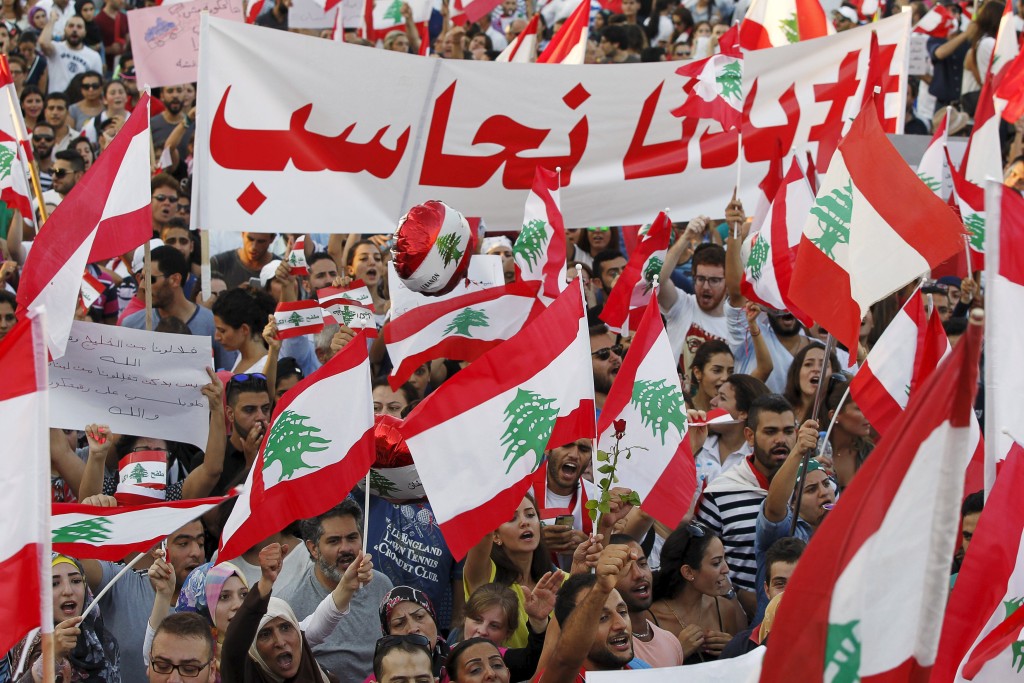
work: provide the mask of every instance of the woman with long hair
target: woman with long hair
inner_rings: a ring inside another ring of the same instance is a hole
[[[787,381],[784,396],[792,405],[799,425],[810,418],[816,393],[820,382],[827,381],[830,375],[841,370],[838,360],[834,352],[830,355],[828,368],[824,368],[824,345],[819,342],[812,342],[801,349],[795,356],[787,374]]]
[[[965,58],[961,88],[961,101],[965,111],[973,117],[976,110],[979,95],[993,62],[996,39],[1004,8],[1003,3],[989,0],[975,12],[972,23],[976,30],[973,34],[970,47]]]
[[[718,394],[721,386],[734,371],[734,357],[728,345],[720,340],[709,340],[698,347],[690,367],[690,381],[694,407],[698,410],[707,412],[712,409],[712,402]]]
[[[23,117],[25,121],[26,127],[29,133],[35,128],[37,122],[41,120],[43,109],[43,95],[38,87],[31,85],[25,85],[22,91],[20,99]]]
[[[268,321],[268,316],[272,316],[276,303],[270,295],[260,290],[251,290],[240,288],[227,291],[217,299],[212,308],[216,328],[215,339],[226,351],[237,351],[240,355],[232,370],[240,373],[263,372],[267,361],[267,346],[262,335]]]

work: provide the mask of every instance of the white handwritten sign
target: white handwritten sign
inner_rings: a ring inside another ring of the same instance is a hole
[[[127,15],[134,59],[139,83],[155,87],[188,83],[197,81],[200,17],[203,12],[219,18],[242,22],[243,16],[241,0],[189,0],[129,11]]]
[[[318,3],[314,0],[293,0],[288,12],[287,21],[289,29],[306,29],[319,30],[332,28],[335,22],[338,9],[333,8],[325,11],[322,3]]]
[[[209,409],[207,400],[200,389],[210,381],[204,369],[213,365],[210,337],[157,333],[77,321],[72,326],[65,356],[49,364],[50,427],[80,429],[89,423],[108,424],[114,433],[145,436],[189,443],[205,449],[209,430]]]

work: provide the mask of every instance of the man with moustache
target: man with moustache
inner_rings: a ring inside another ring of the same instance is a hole
[[[615,338],[604,324],[591,325],[589,331],[595,392],[595,403],[599,415],[616,376],[621,366],[624,350],[621,344],[616,343]]]
[[[179,158],[183,160],[188,157],[188,145],[192,137],[195,123],[188,119],[184,110],[184,85],[171,85],[160,88],[159,99],[165,109],[151,118],[151,131],[154,148],[158,151],[158,156],[171,132],[180,123],[184,124],[186,131],[178,145]]]
[[[343,574],[362,548],[362,510],[353,499],[347,498],[320,516],[302,521],[303,538],[310,555],[310,563],[294,584],[283,587],[275,594],[290,604],[300,622],[313,612],[326,596],[336,588]],[[373,580],[354,595],[349,606],[349,614],[341,620],[327,640],[313,648],[314,654],[321,665],[337,676],[342,683],[361,683],[372,673],[375,645],[380,635],[379,603],[393,587],[392,581],[375,569]]]
[[[717,477],[704,491],[697,514],[698,519],[711,529],[723,542],[731,579],[740,602],[749,617],[756,613],[756,576],[755,535],[758,512],[767,495],[771,480],[786,461],[796,444],[797,430],[794,410],[785,398],[777,394],[768,394],[757,399],[751,404],[744,432],[748,443],[753,447],[753,453],[742,462]]]
[[[59,42],[54,40],[56,27],[63,18],[62,12],[55,8],[51,13],[48,21],[39,38],[39,46],[46,57],[49,76],[48,85],[48,93],[64,92],[75,75],[89,71],[103,73],[103,61],[96,51],[84,45],[86,26],[83,18],[79,16],[68,17],[64,26],[64,40]]]

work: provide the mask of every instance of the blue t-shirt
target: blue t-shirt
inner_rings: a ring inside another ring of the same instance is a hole
[[[791,535],[790,530],[792,526],[793,510],[789,508],[786,516],[781,522],[769,522],[764,515],[765,501],[759,507],[756,523],[754,550],[757,564],[756,581],[757,609],[752,624],[759,624],[764,615],[765,609],[769,601],[763,585],[767,577],[766,556],[767,551],[775,541]],[[810,540],[813,529],[807,522],[799,518],[793,536],[806,542]]]

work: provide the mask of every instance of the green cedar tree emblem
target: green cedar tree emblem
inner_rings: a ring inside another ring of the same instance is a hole
[[[293,266],[298,265],[298,254],[294,251],[289,254],[289,264]]]
[[[390,497],[392,493],[399,491],[399,487],[389,479],[381,474],[376,469],[370,469],[370,489],[381,497]]]
[[[1024,641],[1018,640],[1011,644],[1012,664],[1018,674],[1024,670]],[[1017,598],[1002,602],[1006,613],[1006,618],[1008,618],[1024,604],[1024,598]]]
[[[634,382],[631,402],[640,412],[642,423],[651,429],[654,436],[660,437],[663,446],[670,426],[675,426],[682,436],[686,428],[685,404],[678,386],[663,379],[657,380],[638,380]]]
[[[111,533],[109,529],[111,522],[107,517],[96,517],[88,519],[81,520],[72,524],[52,530],[52,543],[76,543],[81,542],[94,544],[109,540]]]
[[[845,187],[832,190],[829,194],[816,199],[815,204],[811,209],[811,213],[818,218],[818,225],[822,232],[820,236],[810,239],[826,256],[835,261],[834,249],[839,245],[849,243],[853,204],[852,179],[847,182]]]
[[[15,153],[5,146],[0,145],[0,180],[4,179],[10,176],[12,167],[15,157]]]
[[[278,480],[290,479],[298,469],[315,469],[317,468],[302,461],[303,453],[325,451],[330,444],[330,440],[315,435],[321,431],[318,427],[304,423],[311,418],[299,414],[291,410],[285,410],[274,422],[270,430],[264,454],[263,472],[267,471],[274,462],[279,463],[282,471]]]
[[[446,233],[438,238],[436,244],[445,267],[449,266],[452,263],[457,262],[462,258],[463,252],[460,248],[461,240],[458,234],[454,233]]]
[[[799,42],[799,33],[797,16],[794,12],[789,18],[780,21],[780,27],[783,32],[787,42],[791,44]]]
[[[643,277],[646,282],[653,283],[656,276],[660,276],[661,270],[663,266],[663,260],[655,255],[649,258],[645,265],[643,272]]]
[[[397,23],[403,23],[404,19],[401,14],[401,10],[402,0],[393,0],[384,15],[384,19],[389,19]]]
[[[857,683],[860,679],[861,643],[854,632],[860,621],[856,620],[845,624],[829,624],[828,629],[824,666],[825,680],[835,683]]]
[[[524,261],[531,270],[540,262],[544,254],[544,248],[548,238],[548,226],[546,222],[538,219],[533,219],[524,224],[513,248],[513,254],[516,259]]]
[[[970,233],[969,240],[970,245],[977,251],[981,251],[984,249],[985,233],[985,219],[983,215],[976,213],[969,213],[964,221],[965,227],[967,227]]]
[[[768,260],[770,245],[759,233],[753,240],[747,266],[754,281],[759,281],[763,274],[763,269]]]
[[[141,463],[137,463],[131,472],[127,475],[129,479],[130,478],[135,480],[137,484],[141,484],[142,480],[148,476],[148,471],[143,467]]]
[[[350,326],[350,324],[357,316],[356,312],[349,306],[342,306],[341,314],[344,326]]]
[[[303,319],[301,315],[297,311],[293,311],[287,320],[289,324],[297,326],[302,325]]]
[[[720,89],[721,96],[725,99],[740,99],[742,96],[742,69],[739,61],[732,61],[723,68],[721,73],[716,77],[716,81]]]
[[[446,328],[442,334],[446,336],[452,334],[469,337],[473,336],[470,330],[471,327],[489,327],[490,325],[486,312],[482,309],[475,309],[468,307],[459,312]]]
[[[917,175],[932,192],[938,192],[941,187],[941,182],[932,176],[926,173],[918,173]]]
[[[558,410],[554,399],[548,399],[535,392],[520,388],[513,399],[504,411],[506,426],[500,443],[506,449],[502,461],[509,461],[506,475],[522,457],[532,452],[536,459],[533,469],[539,467],[556,421]]]

